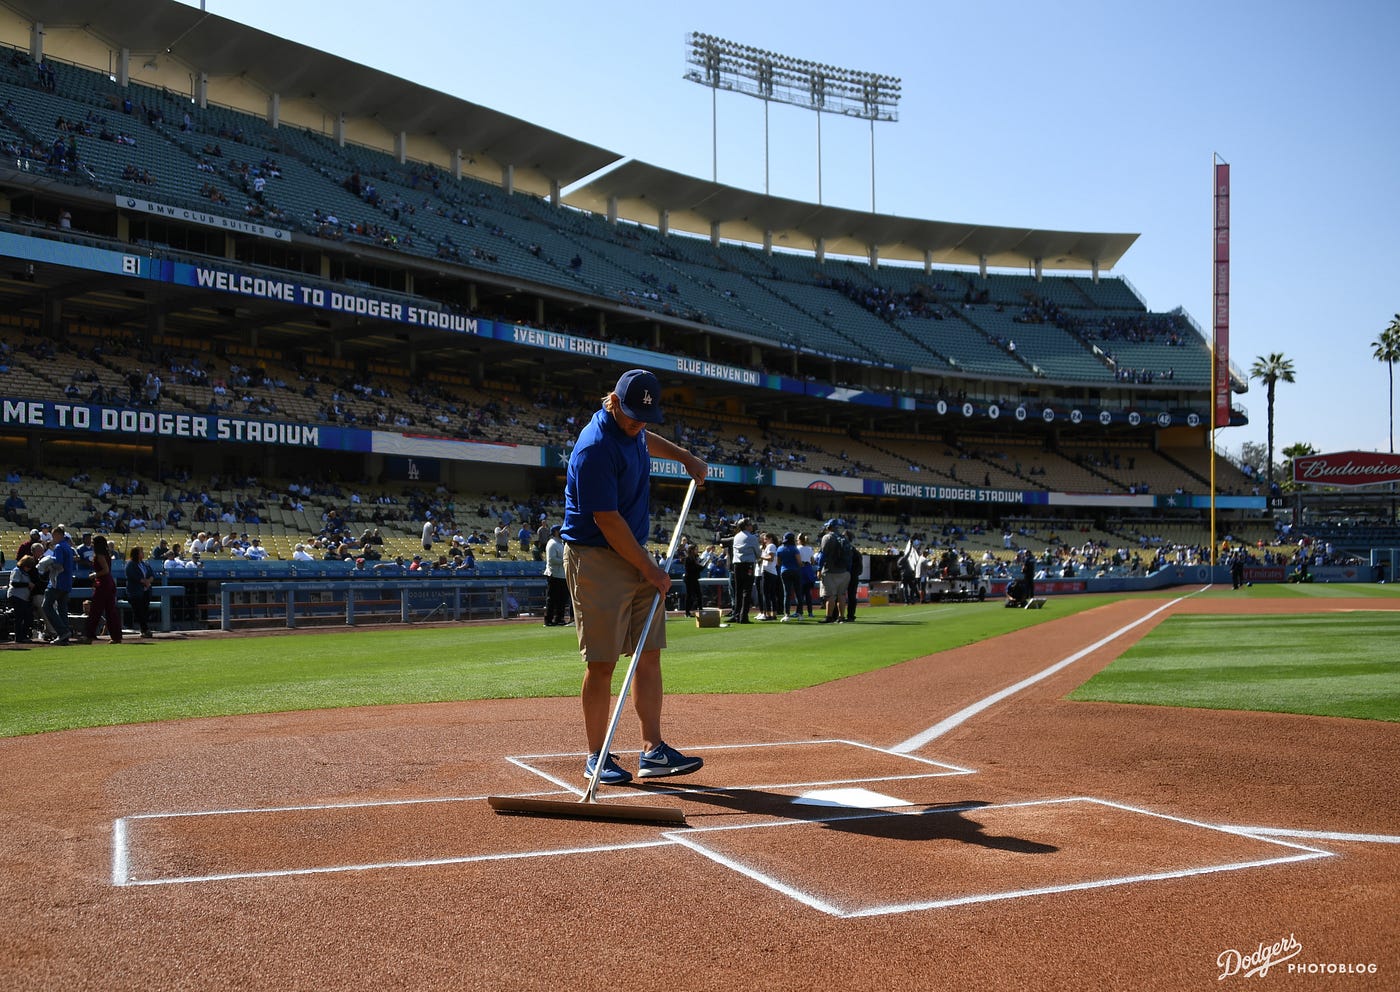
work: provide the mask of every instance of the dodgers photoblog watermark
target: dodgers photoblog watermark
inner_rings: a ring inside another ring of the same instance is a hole
[[[1252,952],[1228,947],[1217,955],[1216,963],[1220,970],[1218,981],[1233,977],[1250,978],[1265,978],[1271,969],[1287,964],[1284,970],[1289,974],[1375,974],[1378,970],[1375,962],[1321,962],[1295,961],[1303,952],[1302,945],[1292,932],[1286,937],[1267,945],[1260,941]]]

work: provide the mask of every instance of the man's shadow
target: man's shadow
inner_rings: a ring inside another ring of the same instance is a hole
[[[859,808],[833,803],[799,803],[794,796],[754,789],[723,789],[688,784],[679,788],[638,788],[644,792],[659,791],[715,807],[716,813],[686,812],[691,826],[704,825],[693,821],[733,813],[817,824],[825,829],[858,835],[908,842],[953,841],[1021,854],[1049,854],[1060,850],[1057,846],[1017,837],[985,833],[984,825],[966,814],[993,804],[976,800],[935,804],[905,811]]]

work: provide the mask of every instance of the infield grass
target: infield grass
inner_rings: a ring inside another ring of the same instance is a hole
[[[1146,637],[1068,696],[1072,699],[1204,708],[1249,710],[1400,721],[1400,615],[1393,612],[1361,611],[1344,613],[1253,616],[1189,615],[1168,617]]]
[[[182,718],[388,704],[575,695],[582,675],[575,630],[522,621],[504,624],[305,632],[226,638],[186,637],[60,648],[8,649],[0,653],[0,736]],[[861,611],[857,623],[833,627],[810,622],[764,623],[700,631],[685,617],[668,623],[664,668],[667,693],[762,693],[787,691],[877,669],[1086,610],[1121,597],[1093,595],[1060,598],[1041,611],[1007,610],[998,602],[882,608]],[[621,683],[626,658],[618,666],[614,682]]]

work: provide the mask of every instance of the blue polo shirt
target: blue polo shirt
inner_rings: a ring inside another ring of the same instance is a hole
[[[640,545],[645,546],[648,538],[651,459],[647,451],[645,430],[630,439],[606,409],[600,409],[582,431],[571,454],[566,475],[565,510],[560,536],[563,541],[598,547],[610,546],[592,515],[600,511],[616,511],[623,517]]]

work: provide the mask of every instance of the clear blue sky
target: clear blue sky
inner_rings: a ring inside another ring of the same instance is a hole
[[[1182,306],[1210,333],[1212,153],[1232,163],[1232,359],[1246,372],[1256,356],[1277,351],[1294,361],[1298,381],[1278,390],[1276,448],[1304,440],[1323,450],[1389,450],[1386,367],[1372,358],[1370,344],[1400,309],[1400,75],[1393,47],[1400,36],[1400,4],[1393,0],[1174,2],[857,3],[709,0],[706,4],[536,1],[530,4],[421,2],[400,8],[363,0],[308,4],[249,0],[208,0],[208,10],[659,166],[706,178],[711,175],[711,91],[683,80],[686,34],[695,30],[810,60],[903,77],[900,121],[876,127],[876,195],[879,212],[920,218],[1042,228],[1140,233],[1118,267],[1156,311]],[[816,125],[813,113],[775,104],[770,108],[770,189],[775,195],[817,200]],[[870,208],[869,125],[827,115],[822,121],[822,200],[858,209]],[[761,191],[764,183],[762,103],[722,92],[718,100],[719,181]],[[1266,403],[1261,385],[1240,400],[1253,423],[1218,435],[1225,450],[1265,438]]]

